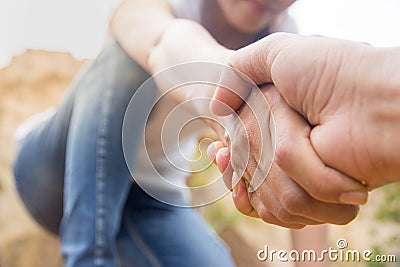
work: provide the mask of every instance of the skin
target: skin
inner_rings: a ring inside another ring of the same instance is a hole
[[[312,126],[307,137],[308,141],[316,153],[326,165],[358,180],[371,189],[400,180],[400,142],[398,136],[400,129],[400,81],[396,72],[396,67],[400,62],[400,48],[377,48],[361,43],[321,37],[309,37],[287,34],[274,34],[235,53],[230,59],[229,64],[249,77],[258,84],[272,82],[289,106]],[[301,172],[302,157],[311,157],[312,153],[297,155],[290,153],[293,141],[287,139],[277,143],[277,164],[293,177],[297,177]],[[219,87],[214,98],[231,106],[234,110],[238,110],[243,101],[229,91]],[[357,192],[350,192],[340,195],[340,199],[346,202],[351,199],[360,197]],[[218,107],[218,102],[213,102],[210,108],[217,114],[224,115],[225,110]],[[317,184],[310,175],[302,182],[306,184]],[[313,194],[309,188],[302,186],[309,194]],[[250,209],[247,205],[243,210]],[[240,198],[244,198],[244,194]]]
[[[280,14],[296,1],[292,0],[282,0],[278,1],[264,0],[217,0],[222,12],[223,16],[228,23],[238,30],[244,33],[251,33],[253,34],[263,29],[274,21],[277,17]]]
[[[266,12],[259,16],[251,15],[247,12],[239,12],[249,0],[241,0],[233,1],[228,10],[228,6],[220,5],[221,13],[219,17],[224,17],[223,14],[232,13],[237,15],[225,21],[220,22],[222,26],[215,32],[209,33],[205,27],[192,21],[174,18],[167,1],[161,0],[127,0],[122,3],[113,16],[110,27],[114,36],[127,53],[152,75],[169,67],[186,62],[205,61],[219,63],[228,63],[230,57],[237,53],[226,48],[223,44],[231,43],[235,48],[248,43],[235,43],[238,39],[254,40],[255,36],[266,27],[272,14],[277,16],[280,10],[284,10],[291,1],[264,1],[274,7],[272,13]],[[315,186],[311,184],[304,184],[298,188],[296,181],[304,180],[302,176],[287,175],[290,170],[287,166],[280,166],[273,172],[275,179],[269,179],[273,184],[266,183],[262,187],[267,197],[260,194],[255,194],[251,197],[253,205],[257,206],[258,216],[267,222],[294,228],[302,228],[306,223],[326,221],[343,224],[355,217],[357,208],[352,206],[332,204],[340,203],[339,194],[345,191],[366,191],[362,186],[342,174],[329,169],[314,155],[306,166],[315,177],[322,179],[330,179],[340,183],[332,190],[322,190],[326,188],[325,183]],[[297,194],[289,194],[288,185],[296,187],[297,192],[303,190],[301,196],[308,206],[327,211],[333,211],[324,213],[326,217],[315,218],[313,209],[308,209],[300,212],[292,210],[293,197],[297,198]],[[178,104],[199,97],[212,97],[214,91],[195,90],[187,94],[169,94]],[[298,155],[307,155],[310,145],[306,141],[303,131],[291,131],[291,136],[302,144],[298,150]],[[210,124],[222,140],[224,140],[224,130]],[[278,198],[281,191],[286,191],[288,203]],[[235,24],[254,25],[251,29],[236,28]],[[296,223],[288,223],[287,214],[296,216]],[[269,200],[273,197],[277,199],[272,211]],[[305,194],[303,191],[307,191],[308,186],[313,186],[313,194]],[[232,33],[227,37],[222,34],[226,29]],[[286,113],[282,113],[283,121],[290,122],[290,118],[284,118]],[[281,105],[286,108],[284,101],[278,101],[277,107]],[[336,214],[341,214],[344,220],[338,221]],[[159,84],[160,91],[168,89]],[[352,199],[349,204],[355,204]],[[278,181],[288,181],[283,183]],[[274,165],[279,166],[278,162]]]
[[[354,218],[358,211],[358,207],[353,205],[347,205],[324,202],[316,199],[303,188],[300,179],[300,183],[289,177],[278,164],[275,160],[267,178],[255,192],[248,192],[247,187],[253,176],[257,164],[249,163],[242,179],[233,189],[233,199],[237,209],[247,215],[260,218],[267,222],[290,228],[301,228],[307,225],[325,222],[336,224],[346,224]],[[261,86],[263,95],[270,105],[271,111],[274,116],[276,128],[276,139],[286,138],[287,133],[291,133],[288,139],[296,141],[296,145],[302,153],[308,150],[301,147],[307,147],[307,139],[311,130],[307,122],[287,104],[273,85]],[[209,157],[214,158],[217,165],[229,185],[232,172],[229,168],[230,155],[229,150],[222,142],[216,142],[208,151]],[[246,102],[238,112],[245,125],[245,128],[252,134],[248,134],[250,147],[253,143],[255,148],[260,142],[259,137],[254,130],[257,123],[249,107]],[[330,186],[325,187],[326,181],[321,181],[315,190],[329,190],[346,182],[349,178],[329,168],[325,176],[325,180],[329,179]],[[301,175],[305,177],[313,177],[312,170],[304,168]],[[254,154],[250,159],[259,157],[257,148],[249,150]],[[357,187],[359,182],[352,181]],[[313,159],[308,162],[313,163]]]

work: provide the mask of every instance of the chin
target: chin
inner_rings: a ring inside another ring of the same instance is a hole
[[[249,34],[254,34],[259,32],[263,30],[268,27],[269,23],[263,22],[258,22],[240,21],[234,21],[236,22],[231,22],[231,26],[232,25],[238,30],[244,33]]]
[[[254,34],[258,33],[266,28],[268,26],[262,26],[244,25],[240,25],[237,29],[242,32],[248,34]]]
[[[268,27],[273,19],[273,16],[269,14],[265,16],[252,16],[252,14],[246,12],[242,12],[242,14],[238,14],[237,12],[233,12],[229,14],[227,14],[226,18],[229,23],[230,24],[235,28],[240,31],[247,34],[252,34],[257,33]]]

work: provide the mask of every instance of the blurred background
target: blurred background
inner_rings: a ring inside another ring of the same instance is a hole
[[[12,138],[13,132],[24,119],[56,103],[77,71],[87,59],[95,57],[101,47],[107,31],[108,19],[119,1],[115,0],[32,0],[0,0],[0,267],[51,266],[62,266],[56,238],[44,232],[29,218],[14,191],[11,168],[16,146]],[[298,0],[291,8],[289,12],[296,20],[301,34],[317,34],[366,42],[376,46],[400,46],[400,36],[398,28],[400,24],[400,0]],[[369,204],[362,208],[357,220],[346,226],[329,226],[329,238],[333,248],[338,238],[346,238],[350,248],[363,250],[368,249],[384,254],[395,254],[400,261],[400,190],[398,185],[390,188],[382,188],[372,193]],[[255,220],[246,218],[235,212],[229,197],[200,210],[203,214],[217,230],[230,246],[240,266],[267,266],[256,261],[256,252],[266,245],[276,249],[290,249],[290,236],[287,230],[277,227],[267,225]],[[333,266],[397,266],[382,263],[358,264],[337,264]],[[268,264],[268,266],[282,266],[280,262],[278,265]]]
[[[75,0],[0,0],[0,66],[4,66],[9,63],[13,55],[22,53],[25,49],[29,48],[71,52],[76,58],[85,58],[94,57],[101,47],[104,36],[107,31],[107,21],[113,10],[120,0],[87,0],[83,1]],[[306,34],[318,34],[355,40],[360,40],[379,46],[400,45],[400,35],[396,34],[398,25],[400,25],[400,1],[396,0],[299,0],[290,8],[290,13],[297,19],[300,32]]]

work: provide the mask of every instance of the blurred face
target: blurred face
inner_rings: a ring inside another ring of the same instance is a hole
[[[289,7],[296,0],[217,0],[227,21],[234,27],[243,32],[248,33],[255,33],[265,28],[283,11]]]

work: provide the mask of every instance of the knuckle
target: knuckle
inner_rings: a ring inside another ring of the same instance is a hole
[[[262,209],[262,210],[258,212],[258,214],[261,220],[265,222],[271,222],[271,215],[266,209]]]
[[[253,208],[249,203],[248,205],[243,203],[243,201],[234,198],[233,201],[236,208],[239,212],[245,215],[249,216],[251,213]]]
[[[247,209],[246,210],[243,206],[239,205],[235,202],[235,206],[238,211],[244,215],[248,216],[250,214]]]
[[[272,42],[280,42],[280,41],[288,36],[288,34],[283,32],[275,32],[277,33],[273,33],[268,36],[269,41]]]
[[[275,160],[276,164],[282,168],[283,168],[288,164],[288,160],[290,157],[291,152],[290,152],[292,148],[290,146],[289,142],[286,142],[281,140],[276,143],[275,153]]]
[[[305,195],[298,193],[300,192],[294,192],[293,190],[284,191],[281,197],[281,202],[283,206],[286,210],[292,214],[301,215],[299,214],[304,214],[307,210],[308,204],[307,206],[307,201],[304,196]]]
[[[285,208],[286,207],[280,206],[281,207],[277,208],[276,215],[277,219],[285,223],[290,223],[294,222],[294,216],[288,212]]]

